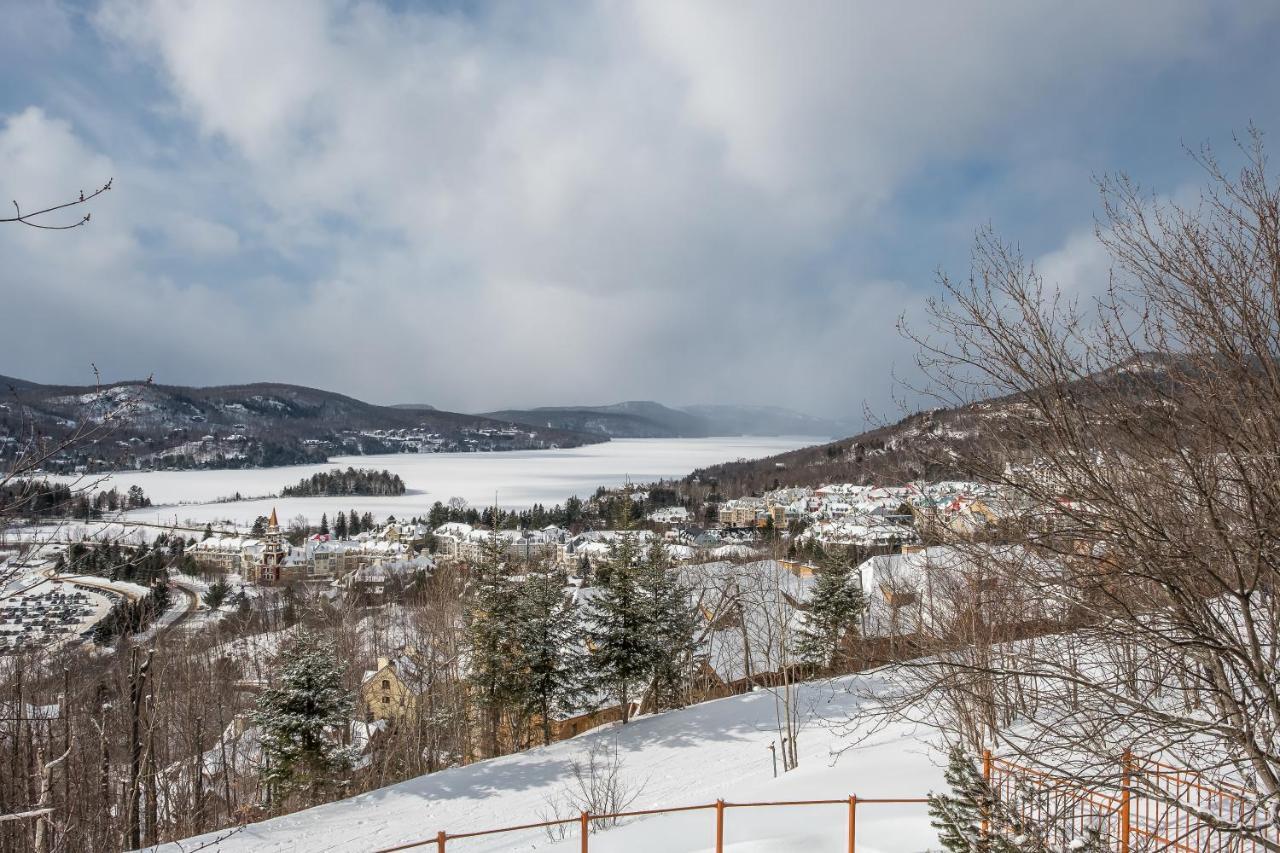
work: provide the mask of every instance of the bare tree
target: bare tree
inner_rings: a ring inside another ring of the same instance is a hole
[[[1280,601],[1276,596],[1280,549],[1280,192],[1271,174],[1259,133],[1239,144],[1243,167],[1231,175],[1208,149],[1192,154],[1207,174],[1207,187],[1195,206],[1149,197],[1125,176],[1101,182],[1104,218],[1096,230],[1114,265],[1106,292],[1087,304],[1051,285],[1013,248],[986,231],[979,235],[968,280],[942,279],[944,295],[931,304],[931,327],[909,332],[922,348],[920,362],[940,403],[963,406],[997,397],[1002,414],[966,465],[971,476],[995,484],[1006,497],[1011,515],[1003,535],[1019,549],[994,549],[963,535],[945,535],[946,543],[966,557],[984,583],[955,590],[971,620],[928,636],[930,657],[904,664],[901,710],[940,722],[953,734],[1088,785],[1145,785],[1144,794],[1190,814],[1216,830],[1280,850],[1273,824],[1280,802]],[[1254,794],[1250,808],[1227,815],[1207,808],[1182,793],[1126,773],[1125,749],[1140,762],[1157,757],[1201,774],[1228,776]],[[999,603],[982,599],[995,588],[1052,604],[1052,619],[1019,632],[997,630],[1018,620]]]

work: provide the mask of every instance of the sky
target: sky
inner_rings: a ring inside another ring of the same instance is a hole
[[[1109,264],[1094,239],[1098,176],[1124,171],[1157,195],[1181,197],[1204,182],[1186,147],[1230,148],[1233,132],[1280,130],[1280,4],[1186,0],[926,3],[615,0],[545,3],[112,0],[0,0],[0,197],[34,209],[114,180],[84,228],[55,232],[0,224],[0,373],[43,382],[90,384],[95,364],[106,381],[152,376],[163,384],[302,383],[380,403],[421,402],[457,411],[654,399],[669,403],[767,403],[838,418],[887,413],[901,403],[915,347],[896,330],[899,317],[919,324],[940,270],[965,276],[975,229],[989,225],[1039,263],[1050,282],[1087,295],[1105,282]]]

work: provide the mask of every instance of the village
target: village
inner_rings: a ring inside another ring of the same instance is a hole
[[[819,554],[842,555],[867,602],[861,613],[861,637],[890,641],[930,630],[953,616],[942,600],[931,595],[934,571],[946,571],[958,559],[945,548],[925,547],[943,529],[974,534],[995,528],[1002,514],[1011,511],[995,489],[978,483],[950,481],[887,487],[840,484],[778,490],[720,503],[713,524],[698,525],[684,506],[655,508],[628,528],[570,530],[550,524],[540,529],[498,529],[451,520],[432,528],[419,519],[387,522],[346,538],[315,531],[293,545],[274,511],[257,535],[216,533],[188,544],[186,552],[210,577],[226,578],[239,595],[263,603],[285,589],[378,614],[400,613],[400,596],[413,579],[475,565],[496,549],[514,576],[532,569],[554,573],[582,628],[572,643],[585,645],[596,572],[616,558],[624,539],[640,551],[657,546],[696,602],[698,646],[693,690],[700,699],[731,695],[787,679],[788,656],[776,648],[778,636],[799,630],[821,569]],[[402,641],[377,651],[360,677],[354,726],[378,728],[419,714],[440,674],[419,642],[401,635]],[[622,718],[625,709],[597,695],[558,710],[547,724],[555,740]],[[638,507],[650,496],[641,486],[618,491]],[[755,607],[724,604],[750,587]],[[640,696],[625,711],[628,716],[651,709]],[[370,732],[363,729],[354,742],[370,744]]]

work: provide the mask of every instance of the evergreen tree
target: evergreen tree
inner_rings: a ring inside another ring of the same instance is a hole
[[[210,584],[203,597],[204,603],[208,606],[210,610],[217,610],[223,603],[227,601],[231,593],[231,585],[222,577],[220,577]]]
[[[515,628],[517,620],[516,597],[503,560],[503,546],[494,529],[483,547],[480,560],[472,567],[470,602],[467,611],[467,646],[469,654],[468,675],[484,718],[488,752],[491,757],[499,754],[502,716],[520,697],[519,669],[520,665],[519,642]]]
[[[802,661],[817,667],[826,668],[835,666],[840,656],[841,648],[848,638],[856,635],[864,604],[860,583],[847,563],[835,562],[818,571],[816,584],[800,629],[797,650]]]
[[[357,536],[362,531],[361,522],[361,518],[358,512],[353,508],[348,515],[348,521],[351,537]]]
[[[689,591],[681,581],[660,541],[655,539],[640,566],[637,579],[640,592],[645,602],[645,626],[643,632],[649,643],[650,689],[655,709],[682,706],[687,695],[695,622],[695,613]]]
[[[207,524],[203,534],[202,539],[205,540],[212,538],[213,534],[211,524]]]
[[[252,720],[261,729],[262,746],[266,760],[263,777],[273,791],[285,797],[295,791],[324,786],[332,782],[334,776],[350,769],[352,756],[333,736],[347,724],[354,704],[342,686],[342,670],[333,651],[324,647],[317,636],[304,632],[280,655],[273,684],[260,693]]]
[[[1027,839],[1017,826],[1000,824],[1009,822],[997,819],[997,800],[988,782],[962,749],[953,746],[944,775],[950,793],[929,795],[929,809],[932,826],[937,830],[943,849],[949,853],[1013,853],[1040,849],[1039,845],[1029,847],[1024,843]]]
[[[251,528],[250,535],[254,538],[260,538],[265,535],[267,523],[269,519],[265,516],[258,516],[255,520]]]
[[[327,513],[322,513],[322,518],[321,518],[318,532],[323,535],[329,535],[330,530],[327,518]]]
[[[371,531],[375,529],[375,524],[373,516],[371,512],[367,512],[362,516],[361,526],[364,531]]]
[[[593,627],[590,633],[592,643],[591,658],[592,670],[600,688],[616,699],[622,711],[624,725],[630,717],[630,703],[637,694],[639,686],[652,672],[651,659],[653,645],[649,629],[648,602],[640,586],[637,547],[634,534],[627,530],[608,560],[604,562],[597,573],[599,594],[591,601]]]
[[[347,516],[340,510],[336,517],[334,527],[334,536],[338,539],[346,539],[348,535]]]
[[[530,570],[519,585],[519,618],[516,623],[522,660],[522,690],[528,711],[540,717],[544,745],[551,742],[552,715],[557,712],[573,713],[580,697],[584,665],[576,630],[576,613],[565,591],[566,580],[561,572]]]

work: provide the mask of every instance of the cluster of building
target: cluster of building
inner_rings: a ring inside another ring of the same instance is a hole
[[[831,484],[816,488],[789,488],[725,502],[718,507],[718,526],[703,527],[691,522],[687,507],[669,507],[652,512],[649,519],[656,530],[630,531],[639,548],[647,548],[656,539],[675,563],[753,558],[762,530],[799,530],[794,541],[892,551],[918,544],[943,526],[954,532],[972,532],[995,524],[1010,510],[994,488],[976,483],[953,481],[932,483],[918,482],[895,487]],[[571,573],[583,567],[594,567],[613,555],[624,531],[590,530],[577,533],[552,525],[536,530],[493,530],[452,521],[431,529],[420,523],[389,523],[382,528],[340,540],[320,533],[296,547],[286,542],[274,510],[261,537],[214,535],[192,545],[189,554],[210,569],[240,576],[245,583],[266,585],[315,580],[374,590],[393,572],[425,566],[428,542],[433,541],[435,556],[466,561],[479,561],[496,541],[504,558],[518,560],[551,559]]]
[[[750,544],[757,540],[753,532],[706,530],[695,525],[673,525],[661,533],[643,529],[629,530],[589,530],[574,534],[563,528],[549,526],[539,530],[493,530],[451,521],[433,530],[437,556],[473,561],[481,559],[494,541],[498,541],[503,557],[510,559],[550,559],[571,574],[583,567],[593,568],[612,557],[624,536],[630,536],[638,549],[647,549],[655,540],[659,541],[668,557],[676,563],[705,559],[717,559],[751,555]]]
[[[855,545],[867,547],[887,547],[918,542],[921,534],[943,527],[956,532],[972,532],[997,522],[1008,510],[996,488],[968,481],[912,482],[902,486],[871,486],[852,484],[829,484],[816,489],[790,488],[771,491],[762,496],[733,499],[720,504],[717,520],[724,529],[790,529],[794,524],[805,527],[799,538],[814,540],[824,545]]]
[[[424,524],[390,522],[377,531],[365,531],[350,539],[336,539],[327,534],[314,534],[296,548],[287,541],[273,509],[262,537],[214,535],[197,542],[188,549],[188,555],[207,568],[227,574],[237,574],[247,583],[270,585],[299,581],[350,581],[358,571],[375,566],[410,563],[426,543],[429,531]]]

